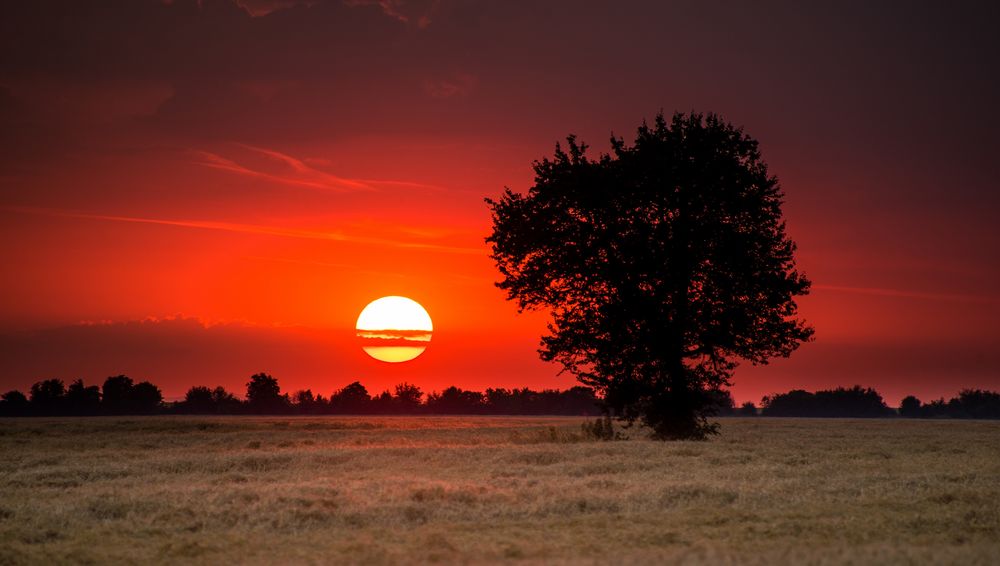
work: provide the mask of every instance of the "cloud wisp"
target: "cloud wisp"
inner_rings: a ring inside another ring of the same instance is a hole
[[[267,162],[277,165],[279,170],[268,170],[264,167],[247,165],[239,162],[235,159],[216,153],[203,150],[191,150],[196,157],[195,163],[207,167],[280,184],[346,193],[351,192],[377,191],[386,188],[395,187],[437,191],[444,191],[442,187],[416,182],[392,180],[360,179],[338,176],[313,167],[301,159],[276,150],[244,144],[235,144],[239,147],[257,157],[262,157]]]
[[[816,290],[887,297],[891,297],[930,300],[996,304],[1000,303],[1000,298],[977,295],[950,293],[931,293],[888,288],[863,287],[830,285],[822,285],[816,284],[811,287]]]
[[[208,220],[168,219],[84,213],[83,212],[33,207],[10,206],[0,208],[10,212],[56,217],[116,222],[147,224],[271,236],[381,246],[456,254],[481,255],[486,253],[485,249],[457,246],[451,246],[425,242],[413,242],[354,235],[332,230],[314,230]]]

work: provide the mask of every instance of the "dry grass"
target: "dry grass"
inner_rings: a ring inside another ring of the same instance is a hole
[[[24,419],[0,421],[0,563],[279,563],[410,562],[721,563],[994,563],[1000,555],[1000,422],[966,422],[727,419],[719,438],[705,443],[589,442],[580,435],[580,418],[168,418]]]

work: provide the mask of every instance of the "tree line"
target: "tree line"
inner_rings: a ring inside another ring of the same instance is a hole
[[[763,397],[760,409],[751,403],[746,403],[737,409],[731,401],[727,403],[724,396],[719,404],[721,414],[728,414],[748,416],[854,418],[874,418],[899,416],[909,418],[1000,419],[1000,393],[978,389],[966,389],[950,400],[939,399],[925,404],[912,394],[903,399],[898,409],[889,407],[876,389],[854,386],[849,388],[839,387],[834,389],[811,392],[799,389]]]
[[[349,414],[374,415],[409,414],[558,415],[596,416],[602,413],[600,402],[591,388],[578,386],[565,390],[545,390],[490,388],[484,392],[465,390],[454,386],[426,394],[416,384],[400,383],[392,390],[373,395],[359,382],[354,382],[326,397],[308,389],[283,394],[277,378],[265,373],[250,376],[243,399],[222,387],[192,386],[181,401],[164,402],[160,388],[146,381],[136,383],[127,376],[121,375],[107,378],[102,386],[88,385],[78,378],[67,387],[61,379],[48,379],[34,384],[27,395],[16,389],[0,395],[0,416],[196,414],[230,415],[235,414],[293,414],[308,415]]]
[[[465,390],[454,386],[426,394],[416,385],[404,383],[372,396],[365,386],[356,381],[325,397],[308,389],[282,394],[278,380],[265,372],[250,376],[243,399],[221,387],[192,386],[181,401],[164,402],[160,388],[147,381],[136,382],[126,375],[107,377],[102,386],[88,385],[78,378],[67,386],[60,379],[49,379],[34,383],[27,396],[16,389],[0,395],[0,416],[58,416],[175,414],[226,415],[250,414],[355,415],[564,415],[593,416],[605,413],[607,407],[591,388],[578,386],[565,390],[545,390],[489,388],[484,392]],[[759,407],[750,401],[737,407],[729,390],[713,391],[711,405],[718,416],[822,417],[837,418],[877,418],[898,416],[914,418],[1000,419],[1000,393],[977,389],[966,389],[950,400],[938,399],[925,404],[914,396],[905,397],[898,409],[889,407],[877,390],[856,386],[811,392],[799,389],[763,397]]]

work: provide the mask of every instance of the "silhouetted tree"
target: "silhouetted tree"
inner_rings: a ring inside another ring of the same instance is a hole
[[[265,373],[253,374],[247,384],[247,401],[248,409],[253,413],[260,414],[283,413],[287,411],[289,403],[287,397],[281,395],[277,379]]]
[[[381,393],[372,397],[369,406],[369,411],[373,414],[392,414],[396,412],[394,399],[391,392],[386,390]]]
[[[477,411],[489,414],[535,414],[590,416],[600,414],[601,410],[599,402],[592,388],[581,386],[576,386],[564,391],[552,390],[534,391],[527,388],[515,389],[489,388],[482,397],[481,406]]]
[[[223,386],[217,386],[212,392],[212,399],[218,413],[223,414],[232,414],[240,411],[243,404],[235,395],[229,392]]]
[[[795,389],[782,394],[775,394],[763,397],[761,401],[762,409],[762,415],[767,416],[811,416],[815,409],[814,395],[810,392],[799,389]]]
[[[964,389],[957,396],[946,402],[943,398],[922,405],[915,396],[909,396],[903,399],[900,409],[900,416],[915,418],[947,418],[970,419],[1000,419],[1000,392],[989,391],[976,389]]]
[[[487,412],[494,414],[516,414],[524,412],[523,403],[519,403],[514,391],[503,388],[487,388],[484,396],[487,407]]]
[[[808,417],[855,417],[860,418],[885,417],[894,413],[886,404],[880,394],[873,389],[855,386],[851,388],[838,388],[831,390],[824,390],[813,393],[802,390],[793,390],[783,394],[778,394],[766,397],[762,401],[762,415],[767,416]]]
[[[921,407],[920,413],[922,417],[929,418],[942,418],[951,416],[949,409],[949,403],[942,398],[923,405]]]
[[[67,388],[66,397],[66,406],[68,414],[77,415],[94,415],[99,413],[101,409],[101,396],[100,389],[97,385],[86,386],[82,379],[77,379]]]
[[[575,386],[563,392],[557,392],[561,399],[559,411],[556,414],[588,416],[599,414],[599,402],[592,388],[580,386]]]
[[[366,388],[360,383],[356,381],[348,385],[331,395],[330,401],[331,411],[336,413],[347,414],[353,413],[360,414],[365,414],[371,412],[371,398]]]
[[[123,375],[107,377],[102,387],[102,412],[109,414],[127,414],[131,412],[132,390],[134,383],[130,377]]]
[[[899,411],[899,414],[904,417],[913,418],[917,418],[922,416],[920,400],[914,396],[910,395],[902,399]]]
[[[0,395],[0,415],[7,416],[24,416],[29,413],[30,407],[28,399],[21,391],[16,390],[12,390]]]
[[[298,405],[303,405],[307,406],[313,404],[315,401],[315,397],[311,390],[312,389],[298,390],[292,397],[294,403]]]
[[[63,381],[58,379],[50,379],[38,382],[32,385],[30,391],[30,408],[33,413],[40,415],[53,415],[62,413],[65,409],[65,386]]]
[[[471,391],[465,391],[459,388],[452,386],[439,393],[433,392],[427,396],[427,407],[429,412],[437,414],[475,414],[482,413],[484,408],[484,397],[483,393]]]
[[[395,409],[395,412],[405,414],[412,414],[420,411],[423,394],[422,390],[418,386],[404,382],[395,386],[395,393],[393,397]]]
[[[130,414],[151,414],[156,412],[161,408],[162,400],[162,394],[158,387],[147,381],[136,384],[129,376],[119,375],[106,378],[101,390],[102,395],[101,408],[102,412],[115,415]]]
[[[191,414],[234,414],[240,411],[242,403],[233,395],[220,386],[214,389],[204,386],[194,386],[189,389],[185,396],[185,400],[178,404],[177,408],[179,412]]]
[[[525,196],[507,189],[499,200],[486,199],[493,213],[492,256],[504,278],[497,284],[523,309],[548,309],[553,317],[539,349],[543,360],[556,362],[604,395],[606,407],[629,422],[640,418],[660,439],[701,438],[718,430],[709,422],[713,391],[727,384],[739,359],[762,365],[774,356],[787,356],[814,332],[797,317],[796,297],[808,293],[809,281],[795,269],[794,244],[786,235],[781,209],[783,193],[760,156],[757,142],[715,115],[675,114],[669,125],[661,114],[652,127],[640,126],[633,146],[613,137],[611,154],[592,160],[585,155],[586,146],[568,137],[568,154],[557,144],[554,158],[534,163],[535,183]]]
[[[206,386],[193,386],[186,392],[184,400],[179,408],[181,412],[192,414],[211,414],[216,412],[216,407],[213,398],[211,389]]]
[[[816,392],[816,399],[819,404],[821,413],[827,416],[837,417],[841,416],[850,417],[883,417],[895,414],[886,404],[880,394],[872,388],[863,388],[856,385],[850,388],[839,387],[832,390],[822,390]]]
[[[753,402],[744,402],[738,410],[737,413],[740,416],[748,417],[753,417],[758,416],[757,407]]]
[[[319,414],[323,412],[327,409],[325,399],[315,397],[310,389],[297,391],[292,397],[292,401],[296,412],[300,414]]]
[[[329,400],[321,394],[316,394],[316,404],[322,409],[320,409],[323,414],[328,413],[330,410]]]
[[[976,389],[965,389],[960,392],[958,397],[951,400],[948,405],[949,415],[955,418],[994,419],[1000,418],[1000,393]]]
[[[143,414],[151,414],[157,412],[161,405],[163,400],[162,393],[158,387],[147,381],[143,381],[134,385],[130,398],[130,413]]]

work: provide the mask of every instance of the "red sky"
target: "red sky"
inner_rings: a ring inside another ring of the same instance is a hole
[[[629,138],[639,123],[659,111],[717,111],[756,138],[785,191],[789,232],[799,245],[799,264],[816,284],[800,310],[817,327],[816,341],[770,366],[738,370],[733,391],[739,402],[790,389],[860,384],[878,388],[892,404],[910,392],[926,400],[971,387],[1000,388],[1000,237],[997,229],[1000,42],[993,27],[1000,13],[995,4],[719,3],[496,2],[133,0],[98,2],[27,0],[5,4],[0,24],[0,381],[3,391],[50,377],[98,382],[117,372],[152,381],[174,398],[194,384],[224,385],[241,393],[249,373],[268,371],[288,390],[307,388],[326,394],[356,379],[376,391],[406,380],[430,390],[453,384],[478,390],[489,386],[569,387],[574,379],[539,361],[535,351],[545,317],[520,314],[491,283],[498,277],[486,251],[489,216],[482,198],[531,185],[531,161],[550,154],[555,141],[574,132],[600,152],[612,132]],[[432,346],[416,361],[391,366],[368,359],[353,340],[353,323],[366,302],[386,294],[406,295],[424,304],[436,323]]]

